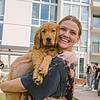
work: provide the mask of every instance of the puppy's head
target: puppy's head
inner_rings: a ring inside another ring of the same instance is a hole
[[[41,37],[43,46],[56,46],[58,41],[58,29],[59,29],[57,24],[52,22],[48,22],[44,24],[43,24],[41,28]]]
[[[35,36],[35,37],[34,41],[35,39],[34,44],[36,48],[37,45],[38,48],[43,47],[53,47],[57,46],[58,41],[58,37],[59,25],[58,25],[55,23],[51,22],[47,22],[45,23],[41,26],[40,27],[37,32]]]

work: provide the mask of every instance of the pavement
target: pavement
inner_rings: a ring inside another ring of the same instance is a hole
[[[74,97],[78,99],[79,100],[100,100],[100,96],[98,96],[96,91],[89,90],[88,87],[84,86],[85,87],[81,86],[77,85],[79,86],[75,86],[74,95]],[[0,93],[4,93],[1,91],[0,89]]]
[[[75,97],[79,100],[100,100],[100,96],[97,95],[97,91],[93,91],[88,89],[88,87],[84,86],[85,87],[81,86],[76,86],[74,92],[74,97]]]

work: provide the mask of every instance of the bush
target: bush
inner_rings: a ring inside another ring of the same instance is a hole
[[[0,93],[0,100],[6,100],[5,95],[4,93]]]

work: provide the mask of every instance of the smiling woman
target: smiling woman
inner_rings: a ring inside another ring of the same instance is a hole
[[[82,28],[80,22],[74,17],[70,16],[68,17],[69,16],[66,17],[59,22],[60,28],[59,36],[60,40],[59,38],[60,41],[58,43],[61,50],[62,48],[64,52],[64,50],[71,51],[72,51],[72,49],[73,45],[79,41],[81,33]]]

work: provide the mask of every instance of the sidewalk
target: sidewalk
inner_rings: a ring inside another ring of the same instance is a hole
[[[98,96],[96,91],[91,91],[87,89],[87,87],[78,86],[76,87],[75,88],[74,93],[74,97],[78,98],[80,100],[100,100],[100,96]]]

